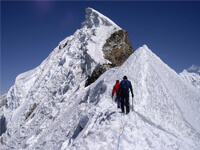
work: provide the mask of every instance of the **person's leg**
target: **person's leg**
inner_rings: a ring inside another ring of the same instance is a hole
[[[124,96],[122,94],[121,99],[121,109],[124,114]]]
[[[119,109],[121,104],[120,103],[120,98],[118,98],[117,102],[117,106]]]
[[[126,96],[126,103],[125,101],[126,109],[126,113],[127,115],[130,111],[129,104],[129,96]]]

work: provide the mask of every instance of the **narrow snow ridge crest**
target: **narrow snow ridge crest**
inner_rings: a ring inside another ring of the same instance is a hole
[[[149,50],[148,46],[145,44],[141,47],[147,50]]]
[[[98,27],[102,25],[107,26],[115,26],[115,27],[120,29],[120,27],[118,26],[111,20],[97,11],[91,8],[86,8],[86,20],[82,23],[82,27],[92,28],[93,27]]]

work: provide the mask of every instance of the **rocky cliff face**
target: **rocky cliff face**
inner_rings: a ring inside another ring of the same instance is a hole
[[[106,42],[103,47],[104,58],[110,61],[112,63],[110,64],[105,64],[101,65],[94,70],[91,75],[89,75],[85,85],[86,86],[90,85],[92,83],[97,80],[99,76],[111,68],[117,66],[121,66],[134,51],[134,50],[129,40],[128,36],[127,31],[126,31],[122,29],[113,33],[106,41]]]
[[[110,61],[115,66],[121,66],[126,60],[134,51],[134,50],[129,40],[128,36],[127,31],[123,30],[119,30],[115,32],[111,35],[111,37],[107,39],[105,45],[103,46],[104,58]]]

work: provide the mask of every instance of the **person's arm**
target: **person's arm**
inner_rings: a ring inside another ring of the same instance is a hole
[[[130,83],[130,88],[132,96],[133,98],[134,96],[132,88],[131,81]]]
[[[115,92],[115,85],[113,88],[112,95],[112,99]]]

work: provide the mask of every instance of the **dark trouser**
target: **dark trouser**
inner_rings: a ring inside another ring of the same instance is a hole
[[[121,95],[121,109],[124,114],[124,103],[126,107],[126,113],[129,113],[130,112],[129,105],[129,95]],[[125,103],[124,101],[125,99]]]
[[[120,108],[121,104],[121,98],[118,98],[117,101],[117,107]]]

